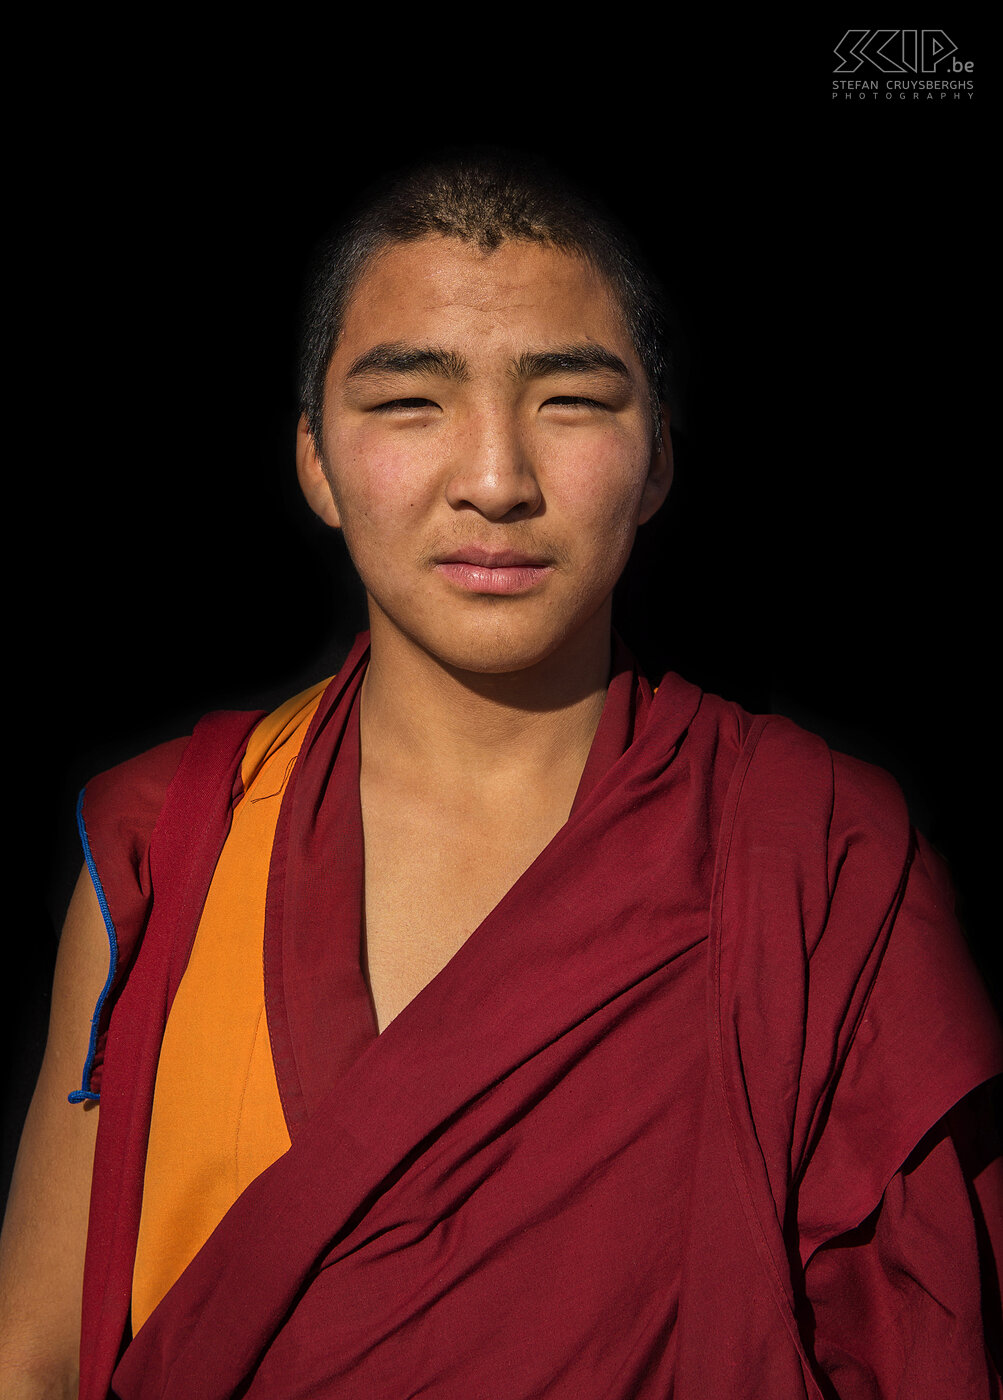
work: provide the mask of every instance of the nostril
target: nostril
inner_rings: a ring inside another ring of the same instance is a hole
[[[471,508],[493,521],[521,519],[536,513],[542,501],[542,494],[534,473],[521,464],[502,471],[496,466],[463,465],[453,475],[446,488],[447,501],[456,509]]]

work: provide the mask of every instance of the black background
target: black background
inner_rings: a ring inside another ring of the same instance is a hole
[[[54,71],[41,64],[17,145],[19,254],[7,266],[12,300],[26,303],[14,424],[25,444],[8,468],[9,634],[17,660],[8,686],[11,763],[23,767],[10,875],[25,904],[8,937],[27,970],[13,990],[10,1121],[16,1126],[42,1045],[55,933],[79,862],[72,817],[76,791],[92,773],[189,727],[208,708],[269,706],[334,669],[364,616],[340,548],[298,499],[293,472],[295,316],[305,260],[317,236],[374,175],[448,142],[489,141],[543,153],[602,197],[633,228],[668,289],[686,342],[687,386],[676,431],[677,482],[663,515],[646,528],[618,607],[621,630],[653,668],[668,667],[755,710],[780,710],[898,776],[917,820],[952,865],[974,952],[994,980],[995,610],[989,597],[998,505],[989,490],[986,341],[989,336],[987,183],[989,62],[971,25],[951,31],[961,57],[975,59],[976,100],[832,101],[832,48],[847,25],[775,32],[668,20],[656,31],[541,34],[536,20],[496,13],[476,45],[437,12],[398,28],[374,14],[367,35],[276,21],[260,33],[118,35],[127,52],[114,59],[90,30]]]

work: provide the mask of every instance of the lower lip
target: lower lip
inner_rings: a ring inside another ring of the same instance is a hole
[[[489,567],[460,561],[436,564],[436,571],[460,589],[472,593],[490,595],[514,595],[530,591],[553,571],[550,565]]]

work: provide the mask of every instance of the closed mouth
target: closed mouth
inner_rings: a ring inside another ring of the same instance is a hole
[[[513,550],[490,550],[474,546],[464,546],[440,557],[436,562],[440,564],[464,564],[487,569],[530,568],[542,568],[549,567],[551,561],[543,556],[536,556]]]
[[[462,547],[437,560],[434,569],[453,586],[467,594],[498,597],[519,595],[533,592],[552,573],[553,565],[549,560],[517,551],[491,551],[473,547]]]

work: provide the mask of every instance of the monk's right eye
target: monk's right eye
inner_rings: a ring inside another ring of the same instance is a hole
[[[375,405],[371,411],[382,413],[430,408],[435,408],[439,406],[427,399],[419,398],[400,398]]]

